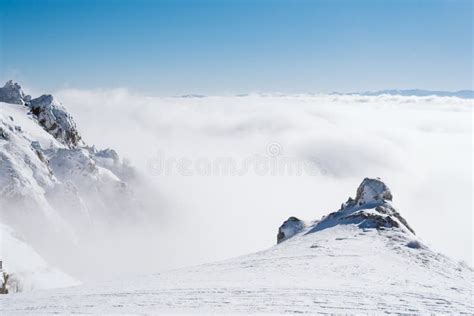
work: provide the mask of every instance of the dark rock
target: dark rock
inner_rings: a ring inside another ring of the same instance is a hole
[[[406,245],[408,247],[414,249],[418,249],[422,248],[422,246],[420,242],[416,240],[411,240],[413,241],[409,241]]]
[[[279,228],[277,238],[277,243],[280,243],[292,237],[304,229],[304,222],[297,218],[292,216],[292,217],[288,218]]]
[[[4,128],[0,127],[0,138],[1,138],[8,141],[9,139],[10,141],[10,135]]]

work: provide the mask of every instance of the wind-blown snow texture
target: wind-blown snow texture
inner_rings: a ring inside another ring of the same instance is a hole
[[[23,290],[54,287],[53,284],[66,286],[78,283],[65,275],[62,281],[55,282],[52,277],[50,282],[45,282],[46,276],[37,277],[41,270],[50,270],[36,252],[46,253],[58,245],[69,247],[77,245],[82,237],[100,228],[102,222],[125,215],[130,216],[136,215],[137,203],[127,183],[133,176],[133,170],[121,161],[116,153],[110,149],[99,151],[82,143],[74,121],[64,108],[50,94],[33,99],[25,94],[18,84],[10,81],[0,90],[0,210],[1,221],[0,230],[1,237],[0,258],[8,272],[22,284],[19,288]],[[14,235],[21,236],[24,242],[12,237]],[[22,247],[22,243],[28,244],[28,248]]]
[[[359,313],[473,313],[472,289],[473,275],[471,268],[459,264],[444,256],[431,250],[418,239],[400,215],[391,205],[392,194],[386,185],[378,179],[365,179],[359,188],[355,199],[349,199],[338,211],[312,223],[295,235],[264,251],[220,262],[131,279],[124,278],[116,282],[50,291],[26,293],[0,298],[1,310],[6,313],[67,313],[72,312],[101,314],[106,313],[143,313],[152,314],[168,312],[214,313]]]

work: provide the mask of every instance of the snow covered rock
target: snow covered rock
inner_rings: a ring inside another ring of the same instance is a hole
[[[302,231],[304,227],[304,222],[299,219],[295,217],[290,217],[279,227],[278,232],[277,239],[277,243],[283,242],[284,241]]]
[[[89,147],[86,147],[91,155],[92,158],[98,166],[111,170],[115,174],[119,176],[123,181],[136,178],[136,174],[135,170],[128,162],[121,159],[115,150],[108,148],[102,150],[98,150],[93,146]]]
[[[18,83],[14,83],[12,80],[8,80],[4,86],[0,88],[0,102],[10,103],[23,105],[30,100],[30,96],[25,94],[21,87]]]
[[[415,233],[408,223],[390,203],[393,197],[389,188],[381,179],[377,178],[373,179],[369,178],[365,178],[357,189],[356,198],[349,198],[346,203],[343,203],[340,209],[325,216],[320,220],[314,222],[310,229],[306,232],[307,234],[316,232],[340,225],[355,225],[359,228],[364,229],[372,229],[381,230],[394,228],[414,236]],[[292,217],[279,228],[278,243],[294,236],[303,230],[304,226],[299,219]]]
[[[368,203],[384,200],[391,201],[392,199],[392,195],[389,188],[382,182],[380,178],[370,179],[372,178],[365,178],[360,185],[357,190],[356,199],[357,204],[362,205]]]
[[[35,99],[31,99],[31,96],[25,94],[20,85],[11,80],[6,82],[3,88],[0,88],[0,102],[3,102],[12,104],[25,105],[31,109],[31,113],[37,118],[39,123],[46,131],[52,135],[59,141],[69,147],[75,147],[79,145],[81,138],[77,130],[75,122],[71,116],[52,95],[43,95]]]
[[[71,148],[77,147],[81,139],[76,127],[76,124],[71,116],[52,95],[44,95],[31,100],[28,104],[31,110],[32,114],[36,116],[40,125],[49,133],[54,136],[57,140]]]

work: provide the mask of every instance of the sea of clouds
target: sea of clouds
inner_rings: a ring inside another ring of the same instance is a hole
[[[472,100],[444,97],[311,95],[265,95],[190,97],[153,97],[134,94],[125,89],[93,90],[64,89],[54,94],[73,115],[85,141],[100,148],[113,147],[152,182],[157,194],[147,198],[160,200],[156,211],[160,219],[152,249],[137,239],[136,249],[143,248],[153,259],[137,259],[136,267],[144,272],[213,261],[264,249],[275,244],[278,226],[291,215],[312,221],[335,210],[350,196],[354,197],[356,189],[364,177],[381,177],[390,187],[394,197],[393,204],[422,238],[435,249],[457,259],[472,263]],[[234,171],[223,171],[222,164]]]

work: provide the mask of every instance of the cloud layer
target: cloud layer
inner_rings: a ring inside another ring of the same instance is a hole
[[[163,227],[154,249],[160,253],[159,268],[175,267],[220,259],[263,249],[275,244],[277,228],[285,219],[292,215],[307,219],[317,219],[338,207],[349,196],[354,196],[356,188],[364,177],[381,177],[392,189],[395,205],[419,235],[436,249],[454,257],[472,263],[472,101],[446,97],[358,96],[305,95],[281,96],[250,95],[241,97],[165,98],[136,95],[123,89],[90,91],[69,89],[59,91],[55,94],[73,115],[85,140],[100,147],[112,147],[150,178],[163,201],[163,209],[155,210],[163,216]],[[242,175],[231,176],[206,174],[186,176],[177,172],[157,175],[150,171],[150,164],[159,154],[168,159],[187,159],[193,164],[199,157],[212,161],[225,157],[240,163],[249,157],[268,156],[268,146],[275,143],[279,146],[278,155],[310,163],[318,169],[313,174],[291,175],[261,175],[253,169]]]

